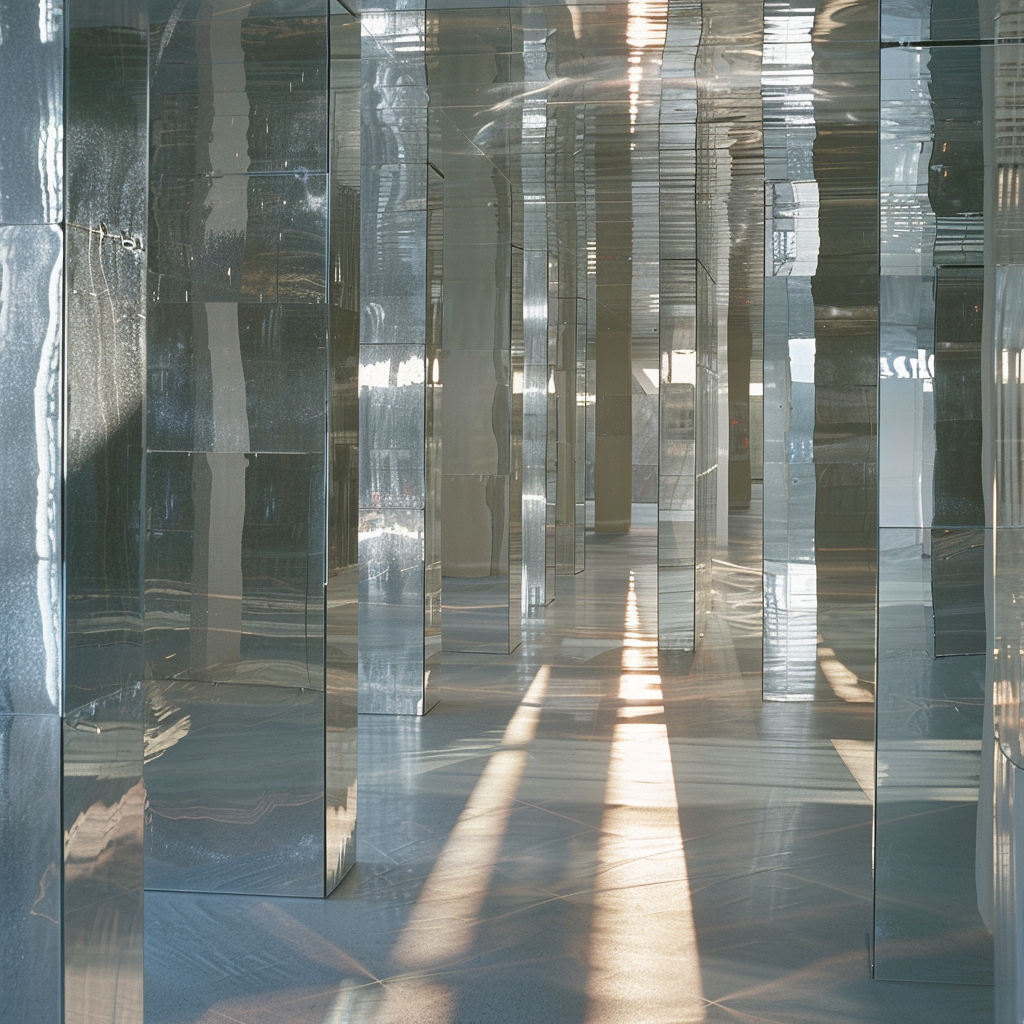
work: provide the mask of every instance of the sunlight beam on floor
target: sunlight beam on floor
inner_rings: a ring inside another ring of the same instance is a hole
[[[620,680],[620,699],[638,703],[621,708],[613,733],[598,858],[594,912],[590,941],[587,1024],[698,1024],[706,1015],[701,979],[695,922],[684,850],[667,728],[664,724],[638,720],[638,713],[649,715],[663,712],[660,676],[625,672]]]
[[[489,759],[416,902],[408,922],[393,951],[394,962],[403,967],[422,968],[456,960],[470,949],[528,757],[525,747],[534,739],[548,686],[549,668],[541,667],[505,729],[500,748]]]

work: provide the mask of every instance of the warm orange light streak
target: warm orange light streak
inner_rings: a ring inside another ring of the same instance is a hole
[[[664,711],[660,675],[628,671],[631,651],[623,650],[624,670],[620,677],[618,698],[631,703],[621,709],[613,734],[602,823],[589,963],[587,1024],[615,1024],[628,1020],[642,1020],[646,1024],[694,1024],[705,1020],[707,1004],[703,994],[696,933],[667,728],[648,719]],[[639,625],[634,579],[631,573],[625,618],[627,627]]]
[[[616,725],[613,736],[600,845],[589,963],[587,1024],[614,1024],[633,1020],[651,1024],[694,1024],[705,1020],[706,1001],[703,996],[695,925],[666,726],[622,718]]]
[[[628,586],[624,624],[622,664],[624,669],[631,672],[639,672],[656,668],[657,639],[643,629],[637,599],[634,575],[631,571]]]
[[[524,746],[534,740],[548,686],[549,667],[541,667],[507,726],[498,751],[491,756],[430,875],[393,951],[393,961],[402,967],[424,968],[458,959],[470,949],[528,756]]]
[[[651,702],[661,702],[663,698],[659,676],[647,673],[623,673],[620,678],[619,698],[623,700]]]

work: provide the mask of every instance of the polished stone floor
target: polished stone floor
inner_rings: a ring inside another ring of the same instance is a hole
[[[865,703],[765,704],[760,700],[759,575],[756,515],[733,518],[731,545],[715,566],[715,607],[700,654],[659,660],[655,639],[654,522],[640,510],[631,535],[588,537],[586,573],[558,580],[558,594],[513,656],[447,655],[440,704],[424,719],[365,717],[360,724],[359,864],[329,901],[148,892],[146,908],[146,1024],[505,1024],[682,1024],[686,1022],[967,1024],[992,1020],[992,990],[984,986],[873,982],[870,977],[872,906],[870,797],[873,706]]]

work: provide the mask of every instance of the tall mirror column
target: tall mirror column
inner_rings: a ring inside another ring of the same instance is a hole
[[[359,550],[359,712],[422,715],[434,705],[441,667],[441,550],[440,317],[442,297],[433,274],[440,269],[438,243],[442,242],[443,181],[428,154],[428,103],[426,73],[427,16],[420,12],[369,11],[362,15],[362,116],[360,397]]]

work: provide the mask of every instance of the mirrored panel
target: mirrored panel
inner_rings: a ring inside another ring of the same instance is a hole
[[[914,42],[924,40],[948,41],[984,38],[991,35],[991,24],[985,24],[986,19],[979,16],[983,6],[978,0],[955,0],[937,3],[932,0],[883,0],[881,7],[881,37],[883,41]]]
[[[814,427],[815,421],[813,303],[807,278],[775,277],[765,279],[764,430],[764,605],[763,691],[766,699],[807,700],[814,698],[817,682],[817,576],[815,556],[815,521],[816,477],[814,467]]]
[[[548,126],[548,103],[543,84],[548,81],[547,22],[543,9],[530,9],[523,14],[522,55],[525,84],[530,93],[523,101],[519,154],[522,187],[523,309],[524,368],[523,373],[523,436],[522,533],[523,539],[524,605],[527,610],[542,608],[554,594],[548,595],[548,505],[549,463],[556,455],[550,451],[549,398],[550,359],[549,346],[550,303],[548,215],[546,180],[546,157]]]
[[[658,251],[659,260],[658,389],[658,623],[659,649],[694,650],[694,571],[696,456],[696,351],[697,347],[696,262],[696,141],[697,99],[694,73],[701,23],[700,10],[690,5],[675,5],[669,9],[660,87]],[[640,366],[639,380],[648,375],[646,366]]]
[[[660,276],[661,303],[659,416],[660,424],[658,532],[659,644],[660,649],[694,650],[694,575],[696,447],[696,263],[683,260],[662,260]]]
[[[145,855],[146,887],[150,889],[315,896],[324,894],[324,692],[269,684],[219,683],[162,679],[147,685],[146,793],[148,804]]]
[[[510,382],[509,397],[510,419],[509,506],[509,606],[508,613],[510,650],[521,642],[526,606],[526,581],[523,560],[523,403],[524,357],[523,312],[523,249],[514,244],[510,251],[510,290],[512,299],[510,313]]]
[[[4,869],[0,874],[0,899],[5,909],[0,919],[0,956],[4,965],[3,984],[4,1013],[27,1024],[52,1024],[60,1020],[63,922],[61,903],[62,822],[61,817],[61,720],[57,715],[0,713],[0,835],[5,851]]]
[[[323,411],[307,398],[323,388],[328,315],[326,304],[263,304],[192,302],[154,304],[147,325],[147,443],[152,450],[255,451],[312,451],[322,446]]]
[[[441,441],[441,339],[442,309],[440,250],[430,241],[443,238],[443,204],[439,202],[442,168],[430,166],[428,99],[426,88],[427,22],[423,12],[374,11],[361,18],[360,352],[359,529],[359,710],[368,713],[423,715],[435,701],[426,695],[429,682],[439,683],[441,631],[440,529]]]
[[[68,714],[63,727],[63,781],[64,853],[63,872],[65,1021],[71,1024],[92,1024],[96,1019],[118,1024],[134,1024],[142,1018],[143,986],[143,848],[147,795],[142,776],[144,700],[141,682]]]
[[[59,713],[61,706],[61,526],[58,513],[61,482],[60,400],[61,296],[63,249],[60,229],[45,224],[0,228],[0,407],[0,432],[5,440],[0,460],[0,499],[5,525],[0,537],[0,559],[5,581],[0,606],[0,707],[5,713]]]
[[[260,175],[248,172],[212,177],[162,177],[150,210],[155,230],[149,250],[149,289],[154,302],[324,302],[326,286],[323,242],[326,230],[326,175],[318,173]]]
[[[5,27],[0,46],[0,89],[10,100],[4,103],[0,119],[0,135],[4,140],[3,152],[0,156],[0,225],[57,224],[63,219],[63,157],[61,143],[64,114],[63,98],[64,74],[64,4],[38,6],[20,4],[5,13]]]
[[[150,453],[147,461],[148,527],[146,542],[146,660],[148,677],[218,682],[245,682],[322,689],[323,681],[311,672],[306,657],[310,634],[308,573],[320,574],[309,556],[315,525],[314,504],[322,504],[322,481],[314,477],[309,455]]]
[[[424,407],[428,379],[424,344],[413,341],[402,345],[385,345],[361,346],[359,374],[360,404],[360,507],[365,509],[389,507],[400,508],[422,508],[426,500],[426,463]]]
[[[985,381],[992,404],[988,422],[993,433],[993,455],[995,464],[992,517],[995,523],[994,558],[994,624],[996,732],[1005,754],[1018,766],[1024,766],[1024,735],[1020,730],[1024,657],[1020,653],[1019,571],[1024,541],[1018,536],[1024,519],[1019,478],[1022,445],[1019,410],[1021,399],[1022,364],[1021,339],[1024,328],[1024,249],[1021,244],[1021,206],[1018,198],[1020,153],[1019,126],[1024,116],[1016,84],[1024,49],[1018,42],[1004,42],[995,48],[991,68],[994,84],[994,120],[1008,129],[997,134],[994,141],[995,166],[988,171],[993,225],[990,253],[995,265],[986,269],[986,298],[989,303],[993,351],[988,367],[991,378]],[[998,34],[1015,39],[1014,20],[997,23]]]
[[[996,1010],[998,1020],[1013,1020],[1024,1013],[1024,990],[1018,965],[1022,954],[1020,927],[1021,913],[1020,880],[1024,873],[1024,854],[1019,817],[1014,813],[1024,799],[1024,771],[1008,758],[1003,751],[996,748],[994,768],[994,804],[995,842],[993,863],[994,869],[994,906],[993,919],[996,955]]]
[[[818,30],[824,10],[779,1],[766,22],[764,88],[766,195],[764,536],[765,540],[765,697],[779,700],[842,699],[830,677],[836,664],[863,690],[873,685],[877,507],[878,209],[878,97],[877,4],[859,4],[843,21]],[[790,667],[787,641],[794,632],[799,663]]]
[[[332,671],[331,701],[325,702],[325,589],[328,559],[328,491],[351,501],[356,458],[353,450],[338,472],[325,456],[331,329],[328,301],[342,292],[354,317],[359,266],[341,258],[350,279],[329,293],[328,48],[326,5],[261,3],[154,10],[149,42],[149,256],[145,571],[148,726],[165,744],[146,766],[153,816],[147,885],[176,889],[321,895],[344,871],[351,827],[348,791],[354,784],[354,747],[343,738],[355,708],[344,709],[345,672]],[[331,716],[332,790],[329,807],[324,792],[327,702]],[[355,398],[356,356],[351,355],[341,393]],[[358,188],[357,159],[349,157],[347,187]],[[339,417],[356,431],[354,401]],[[355,551],[355,520],[349,516],[349,556]],[[245,749],[272,751],[261,760],[245,757]],[[332,535],[335,555],[345,544]]]
[[[144,3],[76,3],[68,4],[67,202],[69,226],[66,235],[66,317],[68,332],[65,372],[67,435],[65,526],[67,649],[65,693],[69,711],[124,687],[133,687],[142,676],[142,616],[140,523],[145,380],[148,142],[146,99],[148,91],[148,25]]]
[[[720,415],[723,404],[720,399],[719,357],[720,343],[716,285],[702,263],[698,261],[696,273],[696,300],[697,316],[694,400],[694,420],[700,425],[694,450],[694,502],[695,508],[694,531],[694,623],[695,643],[704,637],[713,598],[712,587],[712,562],[719,538],[719,510],[722,456],[721,448]]]
[[[986,519],[982,483],[982,329],[985,292],[982,249],[977,243],[983,205],[982,182],[981,56],[978,46],[907,46],[883,49],[881,65],[880,178],[881,274],[879,296],[879,560],[875,972],[878,978],[988,983],[992,975],[992,944],[979,911],[985,852],[975,844],[985,830],[977,804],[981,777],[987,640],[985,608]],[[953,9],[932,10],[936,24]]]
[[[396,714],[422,714],[429,710],[426,694],[430,681],[426,676],[432,666],[425,663],[424,614],[426,595],[424,575],[424,512],[420,510],[383,509],[360,511],[359,667],[360,681],[359,708],[361,713]]]
[[[361,37],[359,21],[347,14],[335,14],[330,19],[331,47],[330,121],[331,187],[329,303],[326,573],[325,717],[326,737],[326,836],[325,853],[326,891],[331,892],[355,860],[358,679],[358,575],[359,357],[360,173],[359,93],[361,86]]]
[[[933,630],[949,613],[938,605],[969,592],[958,611],[963,621],[977,620],[985,531],[931,531],[885,528],[880,531],[879,677],[877,747],[874,965],[876,979],[990,984],[992,975],[992,941],[979,913],[974,868],[985,667],[982,654],[942,657],[937,645],[951,637]],[[977,587],[964,586],[963,577],[976,579]]]
[[[64,386],[67,447],[64,482],[66,634],[62,776],[64,852],[63,883],[64,1020],[83,1024],[97,1020],[129,1024],[142,1016],[143,839],[145,804],[143,777],[143,476],[144,470],[146,289],[148,254],[148,20],[145,2],[76,2],[67,4],[66,251]]]
[[[555,111],[556,145],[563,158],[558,163],[559,197],[554,228],[554,239],[558,263],[558,319],[555,358],[556,467],[555,523],[556,537],[555,552],[556,572],[569,575],[583,570],[585,517],[584,494],[585,483],[586,337],[586,249],[584,171],[585,120],[580,105],[563,104]]]

